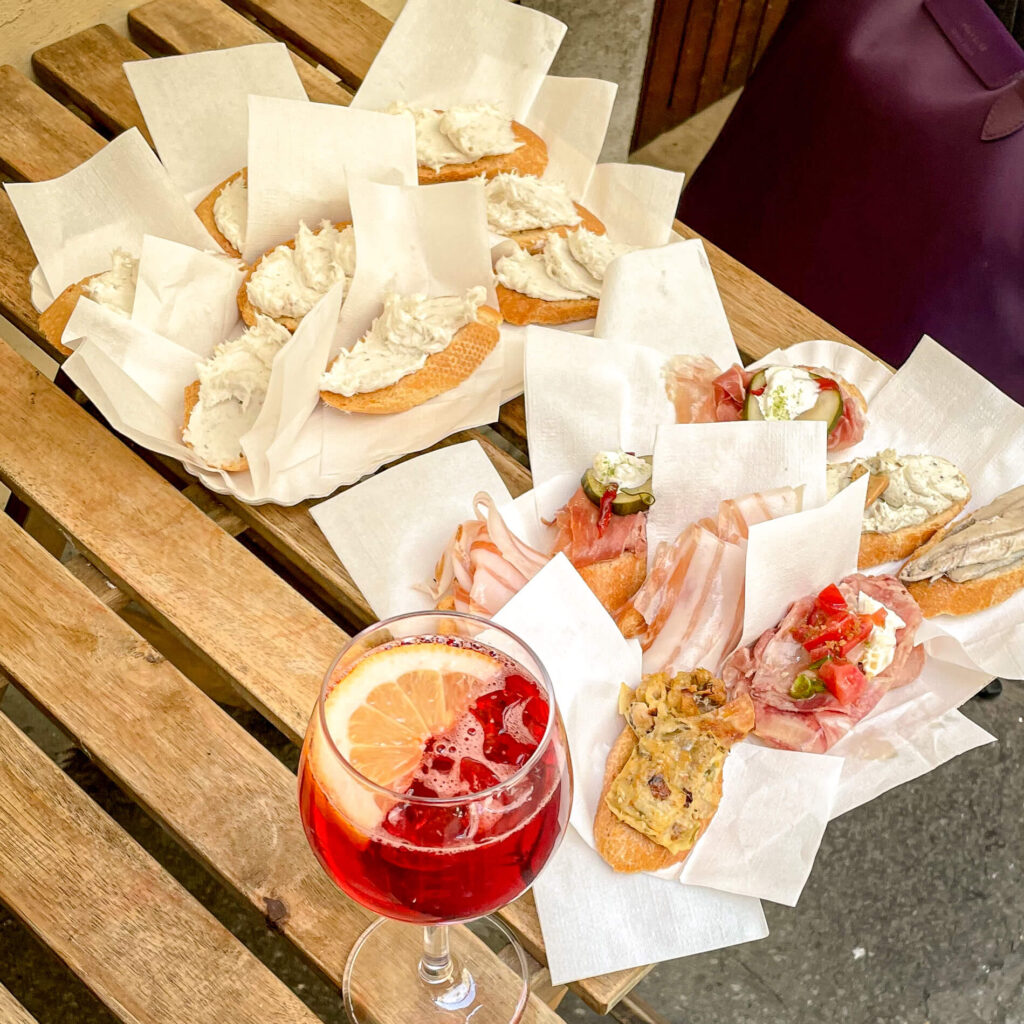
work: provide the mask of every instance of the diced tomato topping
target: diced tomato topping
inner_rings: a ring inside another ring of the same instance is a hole
[[[846,705],[853,704],[860,697],[866,684],[866,677],[858,666],[847,662],[839,661],[825,661],[818,670],[818,674],[825,686],[836,698],[840,703]]]
[[[841,655],[846,658],[852,650],[869,637],[875,622],[868,616],[853,616],[856,621],[856,626],[845,638],[839,649]]]
[[[846,612],[847,608],[846,600],[835,584],[831,584],[822,590],[817,596],[815,600],[815,608],[830,613],[835,613]]]
[[[612,513],[612,504],[617,494],[617,487],[613,485],[606,490],[602,496],[599,508],[599,515],[597,525],[598,535],[600,538],[611,519]]]
[[[882,607],[866,615],[863,617],[870,619],[874,624],[880,628],[884,628],[887,615],[886,608]]]

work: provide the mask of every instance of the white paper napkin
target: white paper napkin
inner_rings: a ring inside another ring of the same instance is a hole
[[[470,441],[429,452],[383,471],[313,507],[310,513],[376,615],[381,619],[410,610],[433,607],[424,586],[433,580],[435,566],[459,523],[473,518],[472,497],[481,490],[491,495],[513,532],[521,533],[519,517],[506,486],[478,442]]]
[[[803,487],[802,505],[805,510],[818,507],[825,502],[825,423],[807,421],[790,423],[764,421],[755,423],[695,424],[675,424],[659,426],[654,446],[653,492],[656,500],[648,512],[647,541],[652,557],[659,541],[673,542],[682,528],[703,518],[716,516],[720,501],[785,486]]]
[[[211,238],[136,128],[123,133],[88,160],[58,178],[36,183],[6,183],[6,188],[39,263],[51,300],[66,287],[89,275],[110,269],[112,251],[119,247],[138,257],[146,233],[202,249],[214,247]]]
[[[704,354],[723,367],[740,360],[702,241],[695,239],[658,248],[629,253],[613,260],[606,273],[594,333],[596,337],[638,343],[660,350],[667,356],[678,354]]]
[[[244,273],[240,264],[226,255],[200,251],[176,242],[147,235],[142,242],[136,290],[131,319],[141,327],[160,335],[204,358],[221,342],[240,333],[242,328],[236,298]]]
[[[666,396],[660,374],[664,353],[641,345],[580,337],[534,325],[527,329],[526,358],[526,413],[534,483],[538,489],[554,478],[578,479],[599,450],[621,449],[642,454],[652,453],[657,425],[674,422],[674,411]],[[575,490],[575,483],[553,508],[539,509],[546,518]]]
[[[284,43],[266,43],[125,63],[124,69],[157,150],[171,178],[193,207],[217,185],[245,165],[247,154],[248,116],[248,96],[254,94],[306,101],[306,94]]]
[[[675,214],[684,178],[684,174],[646,165],[603,163],[596,165],[582,200],[583,205],[590,209],[604,222],[613,241],[646,248],[665,245],[672,239]]]
[[[520,122],[528,112],[566,31],[566,25],[537,11],[509,4],[503,0],[409,0],[376,56],[351,104],[360,109],[382,110],[396,101],[442,109],[459,104],[489,101]]]
[[[250,264],[268,249],[295,236],[300,219],[313,228],[325,219],[333,223],[352,220],[347,180],[358,177],[395,185],[416,185],[417,177],[414,131],[409,119],[340,106],[262,96],[249,96],[248,141],[248,219],[243,258]]]

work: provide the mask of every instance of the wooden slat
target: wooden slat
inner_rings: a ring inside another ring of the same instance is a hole
[[[694,108],[695,113],[703,109],[726,94],[725,78],[743,0],[719,0],[714,13],[714,19],[708,43]]]
[[[110,819],[1,713],[0,716],[0,897],[122,1020],[131,1024],[165,1024],[169,1021],[252,1024],[270,1020],[284,1024],[313,1024],[317,1019],[287,988]]]
[[[718,0],[691,0],[689,15],[682,43],[673,91],[670,103],[674,120],[682,120],[696,112],[696,100]]]
[[[7,193],[0,189],[0,239],[4,240],[0,248],[0,313],[20,330],[31,338],[47,355],[60,361],[64,358],[63,354],[43,338],[38,329],[38,314],[31,302],[31,292],[29,277],[37,261]]]
[[[65,39],[37,50],[32,57],[32,67],[42,85],[61,100],[71,102],[83,110],[95,121],[116,133],[136,126],[152,145],[146,125],[122,66],[123,62],[147,59],[147,54],[108,26],[101,24],[86,29]]]
[[[757,40],[766,0],[742,0],[742,6],[736,28],[725,77],[725,94],[743,86],[750,74],[756,49]]]
[[[331,883],[308,847],[296,805],[294,774],[198,690],[10,520],[0,518],[0,668],[56,718],[63,729],[206,864],[274,921],[333,981],[340,981],[350,946],[373,917]],[[500,980],[504,970],[493,956],[485,955],[480,972]],[[558,1019],[535,999],[530,1019],[538,1024]],[[381,966],[380,985],[388,985],[387,967]]]
[[[783,17],[788,6],[789,0],[767,0],[759,32],[754,60],[754,67],[760,59]]]
[[[301,51],[310,55],[338,76],[350,88],[358,88],[391,27],[391,22],[377,11],[358,0],[229,0],[232,6],[250,15]]]
[[[7,989],[0,985],[0,1024],[37,1024],[36,1020],[10,993]]]
[[[59,176],[91,156],[102,147],[104,140],[77,117],[11,66],[3,65],[0,71],[0,171],[18,180],[39,180]]]
[[[273,37],[218,0],[153,0],[128,12],[128,24],[131,35],[138,45],[155,55],[182,54],[273,41]],[[351,93],[325,76],[300,57],[292,53],[292,58],[308,97],[314,101],[345,105],[351,100]]]
[[[52,517],[71,538],[78,549],[120,588],[139,600],[155,619],[200,655],[229,683],[236,684],[254,706],[292,738],[300,737],[326,667],[345,640],[346,635],[137,457],[116,437],[5,345],[0,343],[0,389],[5,410],[5,428],[0,434],[0,476],[14,492]]]
[[[669,113],[679,60],[692,0],[656,0],[649,47],[636,124],[632,141],[632,148],[643,146],[671,126],[673,120]]]

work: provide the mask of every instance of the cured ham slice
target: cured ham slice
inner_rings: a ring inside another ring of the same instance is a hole
[[[646,580],[619,620],[627,634],[638,636],[644,649],[643,666],[644,673],[690,671],[700,666],[716,674],[727,655],[735,648],[742,634],[746,553],[746,542],[750,525],[801,510],[802,491],[787,487],[721,502],[716,520],[706,519],[686,527],[672,543],[660,543]]]
[[[511,532],[488,493],[479,492],[473,502],[475,518],[460,525],[440,558],[435,571],[435,585],[428,590],[439,608],[492,616],[546,564],[550,557],[534,549]]]
[[[850,608],[855,608],[862,592],[898,615],[906,624],[896,631],[896,647],[891,665],[876,675],[867,677],[866,685],[855,701],[844,705],[828,691],[798,700],[789,694],[797,675],[811,663],[807,650],[792,636],[791,630],[805,621],[814,604],[813,596],[794,601],[781,622],[761,635],[754,645],[737,650],[727,661],[722,674],[731,696],[748,692],[754,702],[756,717],[755,733],[773,746],[808,752],[825,752],[866,716],[889,690],[907,684],[918,676],[924,664],[924,648],[914,645],[914,636],[923,616],[912,597],[895,577],[853,574],[837,585]]]
[[[580,487],[565,506],[554,515],[556,534],[550,554],[564,553],[611,615],[617,618],[624,605],[634,594],[646,576],[647,562],[646,511],[623,516],[612,514],[603,528],[599,526],[600,512]]]
[[[707,356],[674,356],[664,366],[666,392],[675,407],[677,423],[730,422],[742,419],[745,400],[754,372],[736,364],[721,372]],[[828,369],[820,367],[805,366],[801,368],[836,381],[843,400],[843,408],[839,420],[828,434],[827,451],[833,452],[852,446],[863,438],[866,421],[864,401],[858,390]]]

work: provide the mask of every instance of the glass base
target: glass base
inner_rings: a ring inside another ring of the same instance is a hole
[[[521,1020],[529,996],[526,954],[507,927],[494,917],[485,917],[464,925],[452,925],[448,929],[452,968],[438,981],[427,981],[420,971],[424,930],[416,926],[380,917],[358,939],[347,959],[343,981],[343,994],[347,1013],[352,1024],[453,1024],[470,1021],[474,1024],[515,1024]]]

